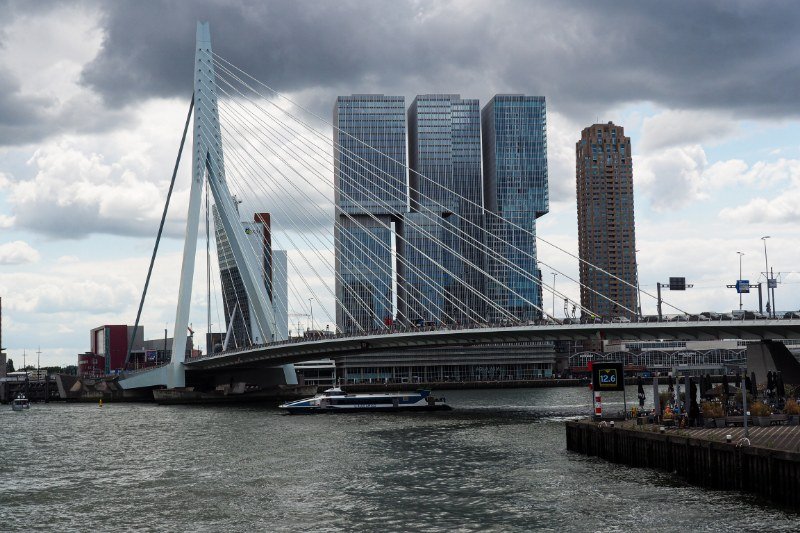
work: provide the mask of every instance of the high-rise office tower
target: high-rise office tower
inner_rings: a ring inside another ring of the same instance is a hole
[[[228,239],[221,222],[216,206],[212,208],[215,225],[215,232],[226,327],[232,331],[229,340],[229,347],[239,347],[267,342],[271,340],[281,340],[288,337],[288,292],[286,278],[286,252],[272,249],[270,217],[269,213],[254,213],[253,222],[242,222],[250,251],[254,254],[275,313],[275,324],[271,324],[273,339],[264,339],[262,331],[265,326],[255,315],[254,309],[248,297],[238,268],[235,262]],[[282,254],[276,258],[275,254]]]
[[[405,279],[399,281],[402,297],[399,302],[402,315],[411,322],[440,320],[464,322],[481,320],[484,314],[483,299],[479,296],[485,292],[483,236],[483,208],[481,172],[480,115],[478,100],[462,98],[453,94],[417,95],[408,110],[410,213],[405,216],[403,256],[415,268],[405,267]]]
[[[334,172],[334,189],[336,206],[335,247],[337,310],[337,327],[346,332],[375,329],[394,316],[395,282],[399,274],[393,252],[396,236],[402,233],[401,220],[407,209],[405,106],[403,96],[367,95],[338,96],[333,112]]]
[[[637,276],[632,168],[630,139],[624,135],[624,128],[609,122],[605,124],[595,124],[584,129],[576,146],[577,209],[580,265],[581,305],[595,314],[604,317],[622,316],[633,318],[637,312]]]
[[[483,153],[484,203],[487,214],[486,228],[491,252],[488,258],[488,296],[506,312],[490,309],[489,318],[496,321],[504,319],[507,313],[521,319],[534,319],[541,316],[539,309],[542,305],[541,273],[536,264],[535,220],[549,211],[548,174],[546,140],[546,111],[545,98],[541,96],[509,95],[496,95],[481,111]]]
[[[288,254],[286,250],[281,250],[273,249],[271,254],[272,260],[272,266],[271,270],[272,274],[271,294],[276,325],[275,330],[275,339],[288,339]]]

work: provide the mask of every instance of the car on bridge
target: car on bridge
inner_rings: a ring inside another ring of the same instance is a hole
[[[791,312],[786,312],[783,316],[784,319],[800,319],[800,312],[796,311],[789,311]]]
[[[616,316],[611,318],[611,322],[614,323],[629,323],[632,321],[628,318],[623,316]]]
[[[690,321],[709,321],[712,319],[711,318],[701,313],[702,314],[696,315],[697,314],[692,314],[688,317]]]
[[[690,315],[686,314],[680,314],[674,316],[670,318],[669,319],[670,322],[686,322],[690,321]]]
[[[651,323],[658,322],[660,321],[658,315],[646,315],[648,316],[643,316],[640,322]]]
[[[735,320],[751,320],[766,319],[767,316],[757,311],[742,310],[740,311],[735,311],[732,313]]]

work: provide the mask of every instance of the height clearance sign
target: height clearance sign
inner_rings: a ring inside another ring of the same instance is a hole
[[[607,363],[600,363],[594,362],[592,366],[592,377],[593,389],[596,391],[624,391],[623,364],[619,362]]]

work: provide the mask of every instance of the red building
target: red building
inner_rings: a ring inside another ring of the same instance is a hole
[[[124,368],[133,327],[125,325],[106,325],[92,329],[90,335],[91,354],[104,357],[104,374],[111,374]],[[143,339],[143,327],[139,326],[134,346]]]
[[[89,378],[94,377],[101,377],[105,375],[105,357],[87,351],[86,353],[78,355],[78,377],[85,377]]]

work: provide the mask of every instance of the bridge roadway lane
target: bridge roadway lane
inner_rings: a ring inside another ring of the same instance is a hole
[[[186,371],[199,370],[285,364],[321,358],[354,355],[362,352],[425,347],[444,347],[450,345],[468,345],[534,341],[599,339],[616,340],[654,340],[658,339],[705,340],[730,339],[800,339],[800,319],[749,320],[698,322],[618,323],[553,325],[531,325],[484,328],[448,329],[428,331],[415,331],[279,343],[226,352],[189,360],[185,364]]]

